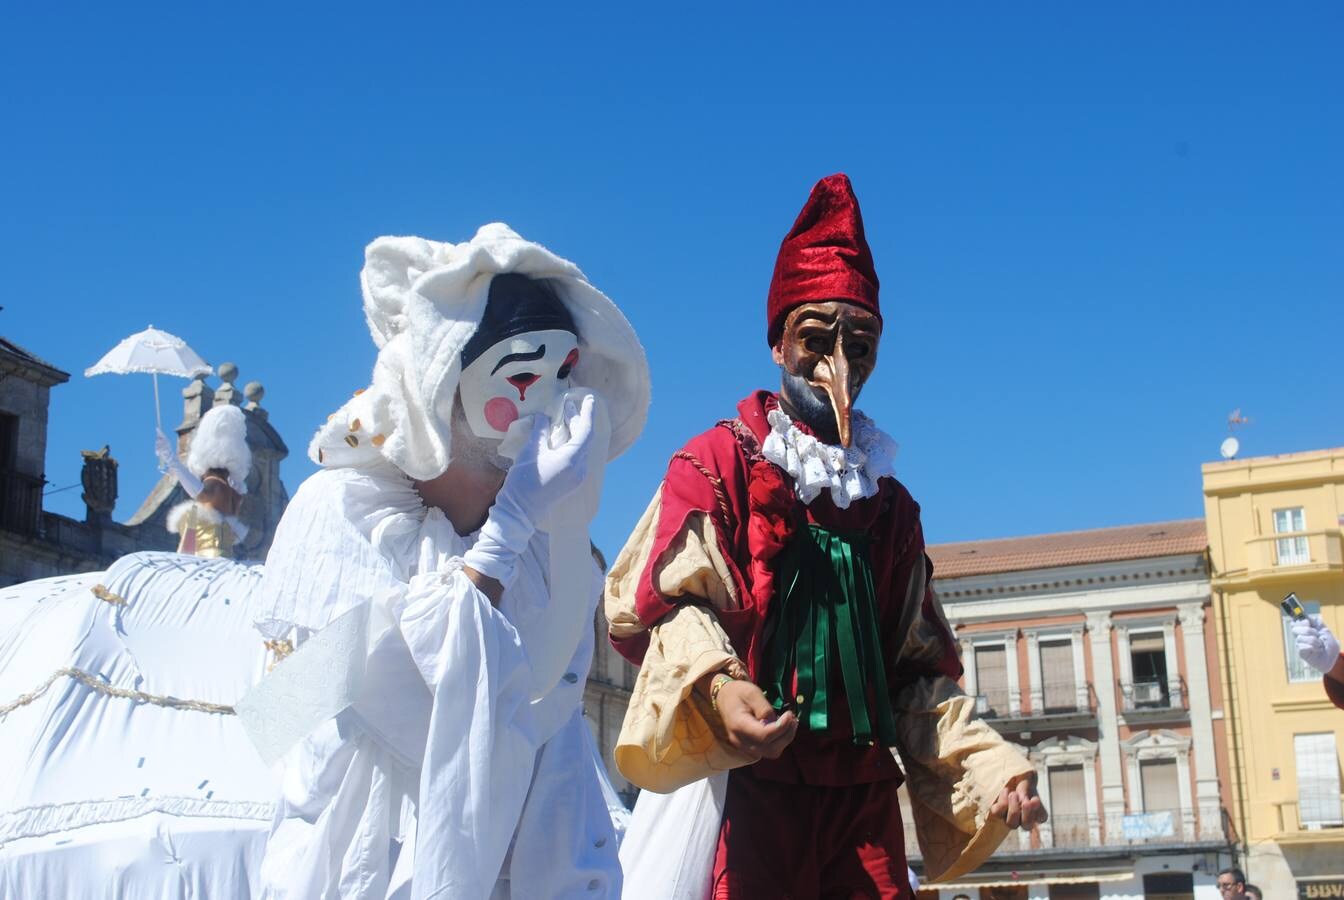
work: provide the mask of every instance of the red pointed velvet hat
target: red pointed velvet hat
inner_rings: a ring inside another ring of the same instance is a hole
[[[773,347],[779,341],[788,312],[804,303],[834,300],[846,301],[864,308],[881,318],[878,299],[879,283],[865,236],[860,208],[848,177],[838,172],[819,181],[780,248],[769,291],[767,305],[769,345]]]

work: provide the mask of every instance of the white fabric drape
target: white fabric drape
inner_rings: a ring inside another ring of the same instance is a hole
[[[427,692],[418,699],[428,726],[411,715],[391,716],[374,701],[356,703],[305,739],[284,761],[284,797],[263,867],[263,896],[270,898],[495,897],[607,897],[621,892],[615,835],[585,734],[580,703],[593,651],[594,631],[584,628],[559,681],[539,698],[531,701],[528,646],[554,636],[517,629],[513,623],[537,620],[523,612],[547,601],[547,536],[538,531],[521,557],[518,577],[495,609],[460,570],[460,558],[475,536],[459,536],[439,510],[424,508],[407,478],[388,464],[362,469],[327,469],[312,477],[296,492],[271,548],[263,589],[276,608],[266,627],[276,631],[287,622],[316,629],[360,603],[379,607],[369,620],[396,623],[373,641],[364,679],[413,664]],[[571,614],[591,622],[600,590],[600,572],[590,566],[591,589]]]
[[[622,845],[620,855],[622,866],[626,874],[623,896],[629,900],[701,900],[709,896],[726,794],[728,772],[693,782],[666,795],[644,790],[636,803],[627,840]]]
[[[259,570],[243,564],[164,553],[141,553],[122,558],[106,572],[34,581],[0,591],[0,607],[8,616],[0,632],[0,708],[31,696],[0,719],[0,891],[3,897],[122,898],[129,900],[178,896],[247,897],[274,808],[275,781],[256,756],[237,718],[231,715],[169,705],[164,698],[228,706],[244,693],[265,667],[265,648],[252,626]],[[89,685],[63,674],[38,696],[35,690],[61,669],[92,675]],[[91,591],[102,584],[104,600]]]

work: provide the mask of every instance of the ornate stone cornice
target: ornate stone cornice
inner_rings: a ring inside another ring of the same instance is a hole
[[[1114,624],[1109,610],[1105,611],[1086,612],[1087,629],[1097,635],[1109,634]]]
[[[1127,755],[1136,755],[1140,758],[1148,758],[1187,754],[1191,746],[1191,738],[1166,729],[1137,732],[1119,743],[1122,749]]]
[[[1183,629],[1189,631],[1202,631],[1206,616],[1205,605],[1201,603],[1180,604],[1178,608],[1178,615],[1180,623]]]
[[[1053,737],[1040,742],[1029,750],[1028,754],[1030,761],[1058,765],[1074,765],[1095,759],[1098,751],[1097,742],[1070,735],[1066,737]]]

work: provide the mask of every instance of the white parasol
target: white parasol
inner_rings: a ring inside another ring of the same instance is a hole
[[[161,429],[157,375],[162,374],[188,378],[210,373],[212,368],[181,339],[169,333],[156,329],[151,325],[145,330],[124,339],[96,363],[85,370],[84,375],[148,373],[153,376],[156,416],[156,422]]]

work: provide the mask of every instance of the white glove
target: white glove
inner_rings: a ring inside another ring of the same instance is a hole
[[[189,496],[194,499],[199,495],[203,487],[202,480],[189,471],[178,456],[169,440],[161,429],[156,429],[156,453],[161,463],[160,471],[172,472]]]
[[[530,428],[530,433],[509,470],[476,543],[463,557],[463,562],[471,568],[508,586],[516,577],[517,557],[523,552],[540,522],[544,521],[552,507],[564,501],[582,485],[587,475],[595,398],[589,394],[576,412],[571,401],[566,401],[563,412],[568,421],[569,438],[555,447],[550,446],[551,423],[545,416],[535,415],[530,423],[520,420],[510,427],[510,436],[518,429]],[[503,445],[511,443],[507,435]]]
[[[156,440],[155,445],[156,455],[164,467],[171,465],[172,461],[176,459],[176,455],[167,437],[161,429],[156,429]]]
[[[1292,626],[1298,653],[1301,659],[1311,667],[1322,673],[1328,673],[1340,658],[1341,648],[1339,642],[1326,626],[1318,614],[1310,614],[1307,619],[1295,621]]]

